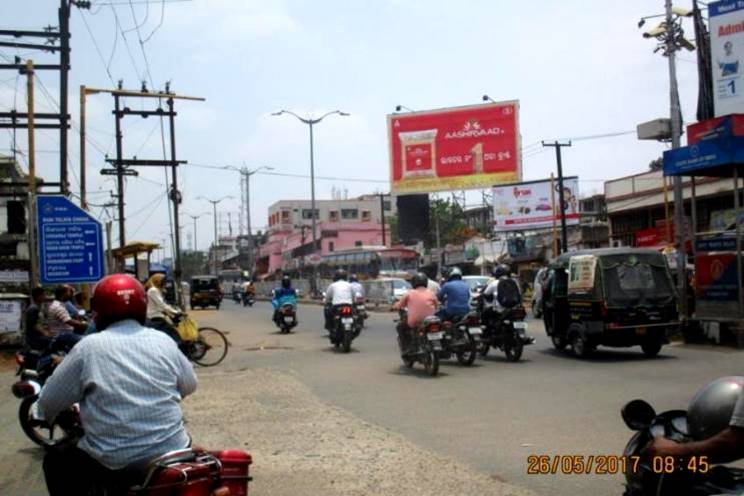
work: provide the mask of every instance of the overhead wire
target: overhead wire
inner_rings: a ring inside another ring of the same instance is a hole
[[[77,9],[89,35],[98,55],[100,60],[103,65],[108,77],[108,78],[112,85],[115,85],[113,78],[108,65],[107,65],[102,53],[99,45],[88,23],[84,13],[81,9]]]

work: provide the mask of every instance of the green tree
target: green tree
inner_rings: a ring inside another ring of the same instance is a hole
[[[196,275],[205,274],[207,271],[207,258],[205,252],[199,251],[184,251],[181,255],[182,279],[188,281],[192,276]]]
[[[467,226],[464,219],[464,211],[460,205],[447,199],[437,199],[430,202],[430,211],[429,236],[427,240],[428,247],[436,247],[437,220],[439,225],[440,242],[442,247],[448,244],[460,244],[467,240],[474,234],[472,229]]]

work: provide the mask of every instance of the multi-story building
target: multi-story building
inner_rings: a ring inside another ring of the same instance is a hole
[[[310,200],[283,200],[275,203],[269,207],[269,222],[266,242],[260,247],[256,265],[256,273],[263,276],[268,276],[283,270],[295,270],[301,268],[303,264],[317,263],[322,255],[336,251],[363,246],[378,246],[391,244],[388,220],[395,212],[390,196],[366,195],[351,199],[315,200],[316,246],[312,247],[312,222],[313,214]],[[383,231],[383,217],[385,221],[385,228]]]

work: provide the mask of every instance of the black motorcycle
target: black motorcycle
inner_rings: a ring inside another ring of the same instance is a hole
[[[282,334],[288,333],[298,324],[295,306],[290,303],[285,303],[277,310],[275,323],[279,328]]]
[[[244,307],[246,306],[250,306],[252,307],[255,302],[255,293],[243,292],[242,295],[242,303]]]
[[[627,427],[636,432],[625,447],[623,461],[626,480],[626,489],[623,496],[695,496],[733,494],[742,494],[744,490],[744,470],[722,466],[710,466],[705,457],[695,457],[689,460],[681,460],[674,457],[655,457],[651,459],[642,452],[655,437],[663,436],[675,442],[684,443],[692,440],[688,433],[687,412],[683,410],[671,410],[657,414],[652,406],[643,400],[637,399],[626,404],[620,412]]]
[[[235,303],[241,303],[241,292],[238,290],[234,290],[232,293],[232,298]]]
[[[521,305],[516,307],[497,312],[492,308],[484,308],[483,295],[478,298],[481,317],[484,328],[481,342],[478,351],[483,358],[487,355],[491,347],[503,350],[508,361],[515,362],[520,360],[525,345],[533,344],[535,339],[526,335],[527,325],[524,321],[526,314],[525,310]]]
[[[442,342],[444,335],[440,319],[434,316],[427,317],[416,329],[409,329],[406,323],[407,315],[406,310],[401,310],[397,328],[398,334],[398,343],[402,361],[407,368],[412,368],[415,362],[422,363],[427,373],[432,377],[438,375],[439,365],[439,356],[443,349]]]
[[[354,304],[357,315],[362,327],[364,327],[366,319],[368,318],[368,314],[366,309],[365,298],[362,296],[356,296],[355,299],[355,304]]]
[[[334,306],[334,313],[332,321],[332,328],[329,332],[329,339],[336,349],[341,348],[346,354],[350,351],[352,341],[361,333],[361,323],[353,305],[349,304]]]
[[[477,311],[472,311],[467,314],[452,321],[446,320],[442,323],[443,334],[442,350],[439,354],[441,359],[449,359],[454,355],[460,364],[469,366],[473,364],[477,356],[477,351],[480,345],[483,331]]]

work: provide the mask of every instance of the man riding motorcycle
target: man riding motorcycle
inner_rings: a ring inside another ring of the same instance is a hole
[[[353,287],[347,280],[347,271],[340,269],[334,273],[333,282],[326,290],[324,313],[325,319],[325,329],[329,331],[333,331],[333,320],[337,307],[341,305],[353,305],[354,301],[353,294]]]
[[[729,381],[719,379],[711,383],[700,391],[691,402],[687,413],[689,430],[694,442],[678,443],[663,437],[656,437],[644,452],[650,458],[657,456],[671,456],[677,459],[706,456],[711,463],[728,463],[744,458],[744,383],[735,384]]]
[[[454,267],[449,274],[448,280],[441,288],[438,294],[438,299],[445,305],[437,312],[437,316],[443,321],[454,321],[466,315],[470,310],[470,290],[468,284],[462,280],[462,272],[458,267]]]
[[[244,301],[248,296],[255,298],[255,285],[252,280],[248,280],[243,282],[241,286],[241,296]]]
[[[517,284],[510,279],[510,268],[506,265],[502,264],[494,267],[492,273],[493,279],[483,292],[484,306],[484,319],[497,317],[505,311],[504,303],[504,298],[508,299],[511,306],[518,305],[521,301],[521,295]],[[504,283],[502,287],[507,284],[503,281],[510,281],[514,284],[508,284],[508,290],[504,291],[501,298],[499,294],[499,284]]]
[[[357,274],[351,274],[349,278],[349,282],[352,287],[354,298],[357,299],[361,298],[363,302],[365,297],[365,293],[363,285],[359,282]]]
[[[86,337],[68,354],[43,387],[39,399],[39,406],[45,418],[52,421],[63,413],[68,413],[75,403],[79,404],[80,417],[85,433],[74,447],[69,445],[48,451],[42,464],[50,496],[90,494],[91,489],[105,486],[109,494],[124,494],[133,481],[133,473],[140,477],[139,470],[155,457],[174,450],[184,449],[190,445],[190,439],[184,427],[179,401],[196,390],[197,381],[191,364],[168,336],[161,332],[144,326],[147,309],[147,297],[141,284],[129,275],[115,274],[104,278],[96,285],[91,301],[97,327],[101,332]]]
[[[426,274],[419,272],[413,277],[411,282],[413,289],[407,292],[399,301],[394,304],[394,309],[399,310],[404,308],[407,309],[407,318],[406,322],[401,321],[397,329],[404,349],[408,350],[412,341],[412,333],[426,318],[435,314],[438,302],[436,297],[431,291],[427,289],[428,281]]]
[[[274,310],[272,320],[278,325],[280,325],[281,314],[280,310],[284,304],[290,304],[296,308],[297,304],[297,292],[291,285],[291,277],[285,274],[282,278],[280,286],[272,290],[272,300],[271,302]]]

